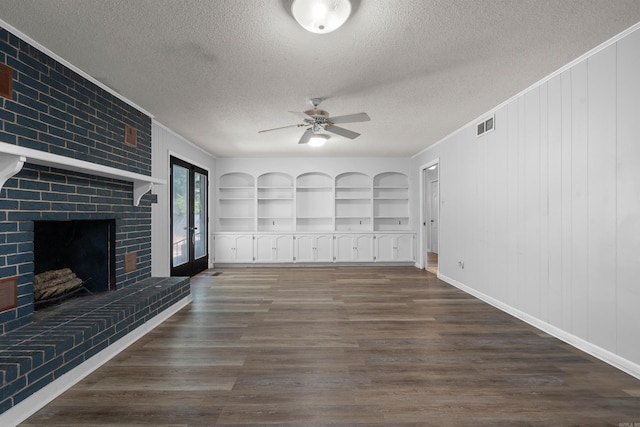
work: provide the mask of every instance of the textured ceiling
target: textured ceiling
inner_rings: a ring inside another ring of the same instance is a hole
[[[156,116],[158,121],[218,157],[249,156],[411,156],[608,39],[640,21],[640,0],[352,0],[354,12],[345,25],[333,33],[320,36],[304,31],[291,16],[289,0],[0,0],[0,18]],[[298,118],[287,111],[308,109],[311,96],[325,98],[321,106],[334,116],[366,111],[373,121],[342,126],[363,134],[353,141],[334,135],[324,147],[316,148],[296,144],[304,129],[292,128],[260,134],[258,130],[299,123]]]

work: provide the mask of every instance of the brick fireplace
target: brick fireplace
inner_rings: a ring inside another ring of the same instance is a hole
[[[59,155],[144,175],[151,175],[151,118],[4,29],[0,29],[0,61],[12,70],[13,76],[11,97],[0,97],[0,142]],[[132,183],[25,163],[21,171],[6,182],[0,194],[0,278],[17,277],[17,307],[0,312],[0,333],[5,333],[31,322],[33,310],[34,241],[34,221],[111,220],[115,221],[115,289],[122,288],[150,276],[151,240],[151,213],[149,195],[144,196],[138,206],[133,206]],[[135,271],[125,272],[124,263],[125,255],[134,251],[137,259]],[[125,141],[125,135],[133,135],[136,141]]]
[[[84,173],[65,169],[64,164],[54,167],[31,163],[27,159],[20,171],[5,182],[0,193],[0,300],[0,321],[0,363],[0,414],[100,349],[112,342],[171,302],[176,297],[145,297],[146,312],[139,315],[127,307],[125,314],[112,314],[114,323],[127,317],[126,325],[114,329],[105,341],[111,320],[100,320],[88,335],[84,333],[66,348],[56,346],[52,354],[35,351],[33,343],[26,351],[19,343],[29,342],[28,331],[34,329],[45,335],[55,329],[55,325],[33,326],[35,257],[34,231],[45,222],[54,223],[108,221],[113,226],[114,247],[108,288],[119,291],[149,280],[151,275],[151,196],[146,194],[134,202],[135,182],[93,175],[89,167]],[[0,143],[5,147],[14,146],[83,162],[143,176],[151,176],[151,117],[5,29],[0,28]],[[0,173],[7,169],[6,150],[0,153]],[[65,367],[70,357],[69,348],[74,348],[74,361]],[[144,290],[136,290],[136,298],[141,298]],[[102,335],[100,342],[90,334]],[[94,316],[99,308],[91,307]],[[103,303],[113,304],[113,298]]]

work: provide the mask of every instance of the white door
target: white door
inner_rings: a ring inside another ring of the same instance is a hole
[[[434,253],[438,253],[438,233],[439,211],[439,181],[435,180],[430,183],[431,189],[430,217],[430,251]]]

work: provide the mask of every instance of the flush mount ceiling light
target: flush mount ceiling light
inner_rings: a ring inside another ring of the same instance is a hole
[[[325,144],[326,141],[328,140],[330,136],[325,134],[314,134],[309,140],[308,145],[309,145],[313,147],[319,147]]]
[[[302,27],[311,32],[319,34],[323,34],[331,32],[339,28],[348,18],[351,12],[351,4],[349,0],[294,0],[291,8],[293,16]]]

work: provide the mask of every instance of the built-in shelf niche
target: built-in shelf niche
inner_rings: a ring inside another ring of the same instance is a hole
[[[218,231],[233,231],[250,232],[255,230],[255,199],[256,195],[255,180],[251,175],[244,173],[228,173],[220,176],[218,190]]]
[[[281,172],[271,172],[260,175],[257,179],[258,185],[257,189],[258,193],[257,201],[258,205],[258,218],[257,231],[294,231],[293,211],[294,191],[294,181],[292,176]]]
[[[397,172],[386,172],[372,176],[359,172],[346,172],[335,177],[319,172],[307,172],[296,177],[280,172],[265,173],[255,178],[248,173],[225,173],[218,180],[218,232],[374,232],[409,231],[409,192],[408,175]]]
[[[335,231],[370,231],[372,222],[371,197],[371,179],[368,175],[357,172],[347,172],[337,176],[335,180]]]
[[[296,178],[296,231],[332,231],[334,227],[333,213],[334,199],[334,181],[332,177],[326,174],[318,172],[309,172],[301,175]]]
[[[374,231],[409,230],[409,191],[408,176],[404,174],[396,172],[387,172],[376,175],[373,180],[373,213]]]

